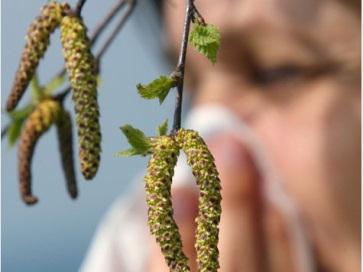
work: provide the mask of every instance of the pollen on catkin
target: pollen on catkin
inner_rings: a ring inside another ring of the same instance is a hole
[[[18,152],[18,165],[20,189],[21,196],[24,202],[29,205],[35,204],[38,200],[35,196],[32,195],[31,186],[31,166],[34,150],[39,138],[42,136],[59,117],[60,110],[60,106],[59,102],[49,99],[39,102],[37,106],[27,119],[20,136],[20,140]]]
[[[171,185],[175,167],[179,153],[179,149],[173,138],[168,136],[162,136],[155,139],[152,149],[152,154],[148,164],[146,176],[144,177],[145,182],[146,196],[148,208],[148,222],[151,232],[155,237],[160,246],[170,271],[190,271],[187,263],[187,259],[182,250],[182,244],[178,228],[173,218],[173,211],[171,199]]]
[[[218,270],[219,266],[218,258],[219,254],[218,250],[219,224],[221,212],[221,186],[217,170],[214,163],[214,159],[207,146],[203,140],[196,131],[180,129],[176,136],[176,140],[187,156],[187,161],[190,166],[195,177],[200,191],[199,200],[199,212],[196,221],[197,225],[195,246],[197,253],[197,259],[198,271],[203,272],[214,272]]]
[[[7,100],[6,107],[6,111],[12,111],[17,105],[34,75],[40,60],[43,56],[49,44],[50,36],[59,25],[64,15],[70,8],[68,4],[64,3],[58,3],[53,1],[42,7],[40,15],[31,23],[26,36],[26,44],[23,50],[20,62],[10,94]]]
[[[75,199],[77,197],[78,193],[74,162],[73,153],[73,143],[72,122],[70,114],[66,110],[62,109],[59,118],[57,122],[57,134],[58,138],[59,150],[61,156],[61,160],[63,171],[65,176],[67,189],[69,194],[71,198]]]
[[[72,88],[72,98],[75,104],[76,120],[78,130],[79,146],[79,152],[81,167],[81,172],[86,179],[92,179],[95,175],[99,167],[101,148],[101,133],[99,121],[99,109],[97,99],[97,76],[95,72],[95,63],[94,58],[90,50],[90,44],[86,34],[87,30],[81,17],[71,14],[63,18],[61,24],[61,40],[63,48],[64,57]]]

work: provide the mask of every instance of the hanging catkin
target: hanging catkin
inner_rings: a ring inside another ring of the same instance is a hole
[[[29,205],[35,204],[38,200],[35,196],[32,195],[31,188],[31,164],[35,147],[41,135],[47,131],[53,123],[57,121],[60,111],[60,104],[56,101],[48,99],[38,104],[34,111],[31,113],[26,122],[20,136],[20,140],[18,152],[18,166],[20,186],[20,192],[24,202]]]
[[[148,209],[148,222],[151,233],[155,236],[167,263],[171,271],[190,271],[187,263],[187,259],[182,250],[182,244],[178,228],[173,218],[173,211],[171,199],[171,186],[174,169],[179,153],[179,149],[174,139],[168,136],[161,136],[154,141],[153,145],[152,154],[148,164],[147,173],[144,179],[145,181],[146,194]]]
[[[15,108],[25,91],[30,81],[34,75],[40,60],[43,56],[49,44],[50,36],[59,25],[62,19],[62,18],[69,9],[69,5],[65,3],[59,3],[52,1],[52,2],[42,7],[40,15],[30,24],[26,38],[26,44],[22,54],[20,62],[11,91],[6,104],[6,110],[11,111]]]
[[[217,248],[219,233],[219,224],[221,212],[221,196],[220,192],[221,188],[220,182],[213,157],[203,140],[196,131],[180,129],[177,133],[176,140],[187,156],[187,160],[197,181],[200,192],[199,199],[199,211],[197,219],[196,241],[195,245],[197,253],[197,259],[198,271],[203,272],[216,272],[219,267],[218,257],[219,253]]]
[[[61,38],[66,66],[69,75],[73,93],[72,98],[75,104],[76,120],[78,131],[79,143],[80,149],[79,153],[82,173],[86,179],[92,179],[95,175],[99,167],[101,148],[101,134],[99,120],[99,111],[97,99],[97,77],[95,71],[95,63],[94,58],[90,50],[90,45],[86,33],[87,30],[81,18],[75,15],[71,14],[62,18],[61,27]]]
[[[73,153],[72,122],[70,114],[66,110],[62,109],[60,116],[57,123],[57,132],[59,148],[63,170],[65,176],[67,188],[69,194],[72,199],[76,198],[78,194],[76,177],[74,163]]]

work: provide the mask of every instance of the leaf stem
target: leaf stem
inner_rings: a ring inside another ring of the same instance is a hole
[[[184,81],[185,69],[188,41],[190,29],[190,25],[193,17],[194,9],[194,0],[187,0],[186,7],[186,11],[185,16],[183,33],[181,46],[179,56],[178,62],[175,73],[178,75],[177,86],[177,90],[175,106],[173,125],[171,134],[174,135],[180,129],[181,125],[182,103],[183,93]]]

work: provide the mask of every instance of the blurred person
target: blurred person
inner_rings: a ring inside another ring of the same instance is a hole
[[[219,246],[221,271],[280,271],[326,271],[349,272],[360,271],[361,221],[361,182],[360,39],[360,1],[326,0],[246,0],[224,1],[196,0],[195,5],[208,23],[218,26],[221,33],[221,47],[216,65],[212,65],[190,47],[187,58],[187,84],[191,98],[191,108],[185,126],[198,130],[205,139],[215,157],[222,184],[222,211]],[[116,202],[100,227],[81,270],[86,272],[95,271],[168,271],[159,247],[148,232],[145,199],[139,177],[136,192]],[[195,218],[198,210],[197,203],[198,192],[182,158],[177,167],[173,185],[173,200],[174,214],[182,236],[184,251],[189,258],[191,270],[196,271],[194,243]],[[179,50],[186,1],[169,0],[158,3],[166,36],[168,54],[174,62]]]

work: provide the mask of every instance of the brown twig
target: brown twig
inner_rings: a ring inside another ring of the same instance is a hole
[[[79,0],[75,9],[75,15],[76,13],[79,17],[81,14],[81,12],[83,7],[87,0]]]
[[[184,79],[186,59],[188,40],[189,39],[190,25],[193,18],[195,9],[194,4],[194,0],[187,0],[185,17],[183,33],[182,41],[179,56],[178,63],[174,73],[176,77],[177,81],[177,90],[175,107],[174,118],[173,123],[172,134],[174,134],[180,129],[181,125],[182,103],[183,93]]]
[[[105,42],[96,56],[96,62],[97,64],[103,55],[107,50],[114,40],[117,35],[120,31],[129,17],[132,13],[136,4],[136,0],[128,0],[128,8],[122,17],[119,22],[116,26],[113,31]]]
[[[109,24],[115,16],[120,11],[122,7],[126,4],[127,0],[123,0],[119,1],[110,9],[108,13],[95,28],[93,32],[90,36],[90,43],[92,47],[97,41],[100,35]]]
[[[10,126],[10,124],[7,124],[3,129],[2,127],[1,134],[1,141],[3,141],[4,140],[6,135],[7,135],[8,130]]]
[[[194,12],[192,20],[196,19],[198,21],[203,25],[204,25],[205,27],[206,23],[203,17],[199,11],[195,6],[194,4],[193,7],[193,14]]]
[[[58,100],[61,103],[63,103],[64,100],[70,92],[71,90],[71,86],[67,86],[67,87],[62,90],[64,91],[62,91],[58,94],[54,96],[54,99]]]

